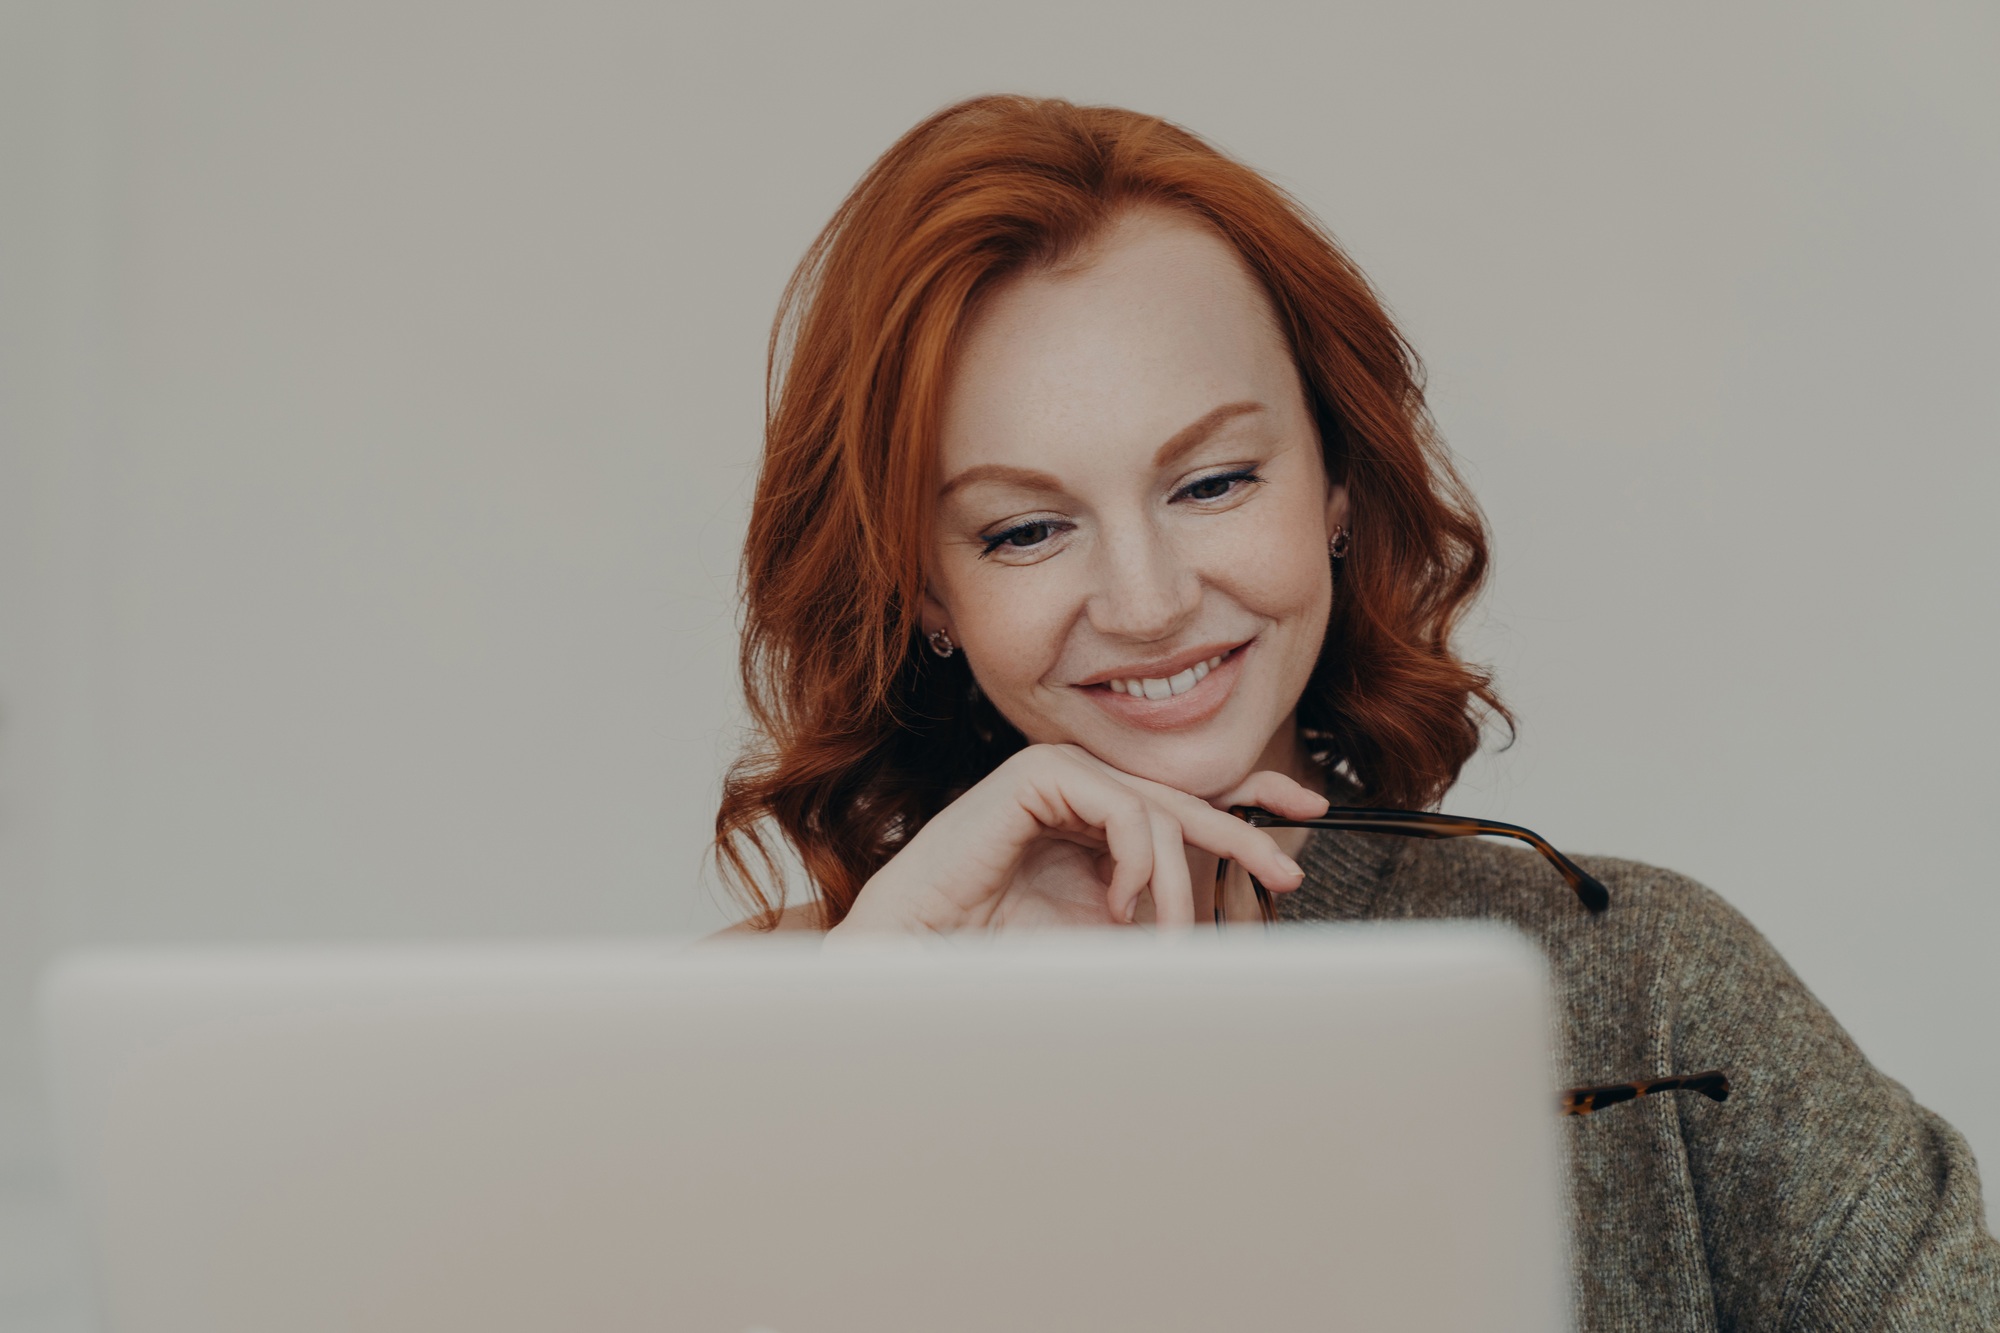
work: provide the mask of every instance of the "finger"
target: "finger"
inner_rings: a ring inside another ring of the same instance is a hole
[[[1177,789],[1118,770],[1078,747],[1064,746],[1060,748],[1081,768],[1106,777],[1161,807],[1181,824],[1183,843],[1237,861],[1274,891],[1289,891],[1303,882],[1303,872],[1267,833],[1241,819]],[[1323,813],[1324,802],[1316,813]]]
[[[1184,931],[1194,926],[1194,909],[1192,884],[1187,863],[1182,829],[1178,822],[1163,810],[1153,806],[1149,811],[1153,848],[1153,870],[1151,885],[1156,925],[1161,930]]]
[[[1224,811],[1217,810],[1198,799],[1162,787],[1156,805],[1169,820],[1177,825],[1175,855],[1185,876],[1185,848],[1194,847],[1237,862],[1275,892],[1287,892],[1303,883],[1304,872],[1281,848],[1268,832]],[[1156,863],[1153,873],[1156,882],[1162,873]],[[1155,850],[1156,862],[1161,854]]]
[[[1102,843],[1112,863],[1104,906],[1113,923],[1130,924],[1140,895],[1146,890],[1154,872],[1153,837],[1146,801],[1137,792],[1052,746],[1035,746],[1006,761],[1018,779],[1012,786],[1011,799],[1036,830],[1031,836],[1055,836],[1088,845]]]
[[[1192,922],[1192,895],[1178,823],[1155,808],[1127,784],[1115,780],[1113,771],[1079,749],[1059,765],[1056,781],[1071,809],[1088,823],[1101,826],[1113,867],[1106,897],[1106,912],[1114,924],[1134,924],[1141,895],[1151,889],[1156,925],[1167,927]],[[1143,857],[1136,852],[1142,840],[1146,851]],[[1184,909],[1176,904],[1181,896],[1187,899]]]
[[[1188,844],[1235,862],[1274,892],[1289,892],[1304,882],[1304,872],[1267,831],[1256,827],[1238,817],[1197,802],[1199,814],[1181,817],[1183,835]]]
[[[1156,867],[1155,842],[1150,817],[1143,800],[1128,792],[1084,793],[1077,793],[1071,803],[1084,818],[1102,828],[1113,868],[1106,894],[1106,910],[1113,923],[1130,924],[1135,916],[1138,899],[1153,879]]]
[[[1330,807],[1328,797],[1277,771],[1264,770],[1252,774],[1235,788],[1212,802],[1216,808],[1226,810],[1234,806],[1257,806],[1284,817],[1296,819],[1316,818],[1325,814]]]

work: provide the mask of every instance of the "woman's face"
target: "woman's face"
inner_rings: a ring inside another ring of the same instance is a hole
[[[1227,242],[1197,222],[1163,209],[1126,214],[1074,265],[1016,275],[990,293],[967,330],[944,408],[937,532],[924,611],[924,630],[946,629],[961,647],[982,691],[1031,742],[1075,742],[1116,767],[1210,799],[1261,767],[1306,776],[1293,713],[1322,646],[1332,591],[1327,541],[1346,516],[1345,488],[1330,485],[1300,379],[1261,287]]]

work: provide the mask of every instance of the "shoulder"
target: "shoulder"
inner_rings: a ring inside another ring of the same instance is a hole
[[[1777,1044],[1819,1064],[1865,1065],[1853,1044],[1762,933],[1723,897],[1690,876],[1639,861],[1605,856],[1577,856],[1576,862],[1606,886],[1610,904],[1601,914],[1586,911],[1551,867],[1530,851],[1465,838],[1439,853],[1421,852],[1391,881],[1391,892],[1406,897],[1412,915],[1462,915],[1504,920],[1538,941],[1547,954],[1558,999],[1586,1031],[1610,1021],[1651,1029],[1642,1040],[1656,1050],[1667,1040],[1683,1059],[1723,1058],[1733,1046]],[[1636,1053],[1635,1042],[1612,1043],[1622,1059]],[[1578,1069],[1587,1080],[1597,1073]]]
[[[1472,839],[1416,844],[1384,879],[1369,916],[1410,918],[1475,917],[1510,923],[1540,945],[1548,960],[1564,1081],[1578,1086],[1720,1069],[1732,1087],[1726,1103],[1681,1093],[1612,1108],[1568,1123],[1586,1269],[1619,1269],[1631,1216],[1653,1170],[1652,1211],[1669,1217],[1674,1198],[1691,1199],[1719,1313],[1729,1325],[1752,1327],[1874,1327],[1883,1308],[1932,1309],[1936,1302],[1974,1302],[1981,1311],[2000,1310],[2000,1253],[1984,1229],[1977,1173],[1962,1139],[1874,1066],[1760,931],[1721,896],[1691,877],[1640,861],[1595,855],[1574,858],[1610,891],[1605,912],[1586,911],[1553,870],[1533,852]]]
[[[1422,917],[1467,916],[1506,919],[1529,933],[1602,948],[1660,944],[1669,939],[1703,952],[1734,953],[1761,966],[1779,961],[1757,929],[1717,893],[1686,875],[1644,862],[1608,856],[1579,855],[1572,858],[1608,889],[1610,905],[1601,914],[1588,911],[1544,858],[1525,848],[1468,838],[1418,845],[1400,860],[1385,886],[1384,914]]]
[[[1691,947],[1739,953],[1767,962],[1777,959],[1759,932],[1718,894],[1687,875],[1640,861],[1609,856],[1577,855],[1573,859],[1608,889],[1610,906],[1599,914],[1587,910],[1553,867],[1535,852],[1516,845],[1471,838],[1411,843],[1404,854],[1395,857],[1373,915],[1412,917],[1475,917],[1504,920],[1550,944],[1567,944],[1595,952],[1657,945],[1670,936]]]
[[[1871,1328],[1884,1308],[1905,1310],[1915,1326],[1931,1326],[1924,1316],[1968,1301],[1990,1317],[2000,1299],[2000,1253],[1985,1230],[1977,1170],[1962,1137],[1877,1068],[1761,932],[1720,895],[1685,875],[1630,860],[1591,856],[1578,861],[1610,889],[1612,904],[1599,921],[1552,933],[1551,966],[1578,1055],[1627,1060],[1637,1076],[1723,1070],[1731,1087],[1726,1103],[1688,1095],[1640,1113],[1657,1119],[1662,1146],[1677,1141],[1699,1216],[1719,1312],[1737,1326]],[[1611,1126],[1576,1125],[1580,1136]]]
[[[736,923],[705,938],[711,940],[759,936],[780,933],[821,932],[825,929],[821,910],[817,901],[788,905],[780,911],[774,920],[768,917],[752,917]]]

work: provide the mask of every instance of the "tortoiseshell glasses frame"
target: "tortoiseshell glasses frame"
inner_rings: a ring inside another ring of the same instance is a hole
[[[1233,807],[1231,812],[1256,827],[1348,831],[1423,838],[1494,836],[1520,841],[1534,848],[1558,871],[1589,913],[1602,913],[1610,904],[1606,887],[1532,830],[1518,825],[1433,812],[1392,809],[1339,807],[1316,819],[1290,819],[1257,807]],[[1677,1075],[1565,1090],[1560,1094],[1559,1109],[1563,1115],[1587,1115],[1604,1107],[1661,1092],[1691,1090],[1720,1103],[1728,1098],[1731,1086],[1724,1071],[1712,1070],[1690,1075]],[[1225,928],[1224,891],[1230,860],[1218,859],[1214,885],[1213,916],[1218,932]],[[1253,874],[1250,880],[1265,927],[1275,924],[1275,910],[1270,893]]]
[[[1539,835],[1522,826],[1496,821],[1463,817],[1436,812],[1372,808],[1336,807],[1320,818],[1288,819],[1258,807],[1238,806],[1230,811],[1255,827],[1347,831],[1421,838],[1488,836],[1504,837],[1529,844],[1555,867],[1589,912],[1601,913],[1610,905],[1607,888]],[[1220,858],[1215,872],[1214,919],[1218,931],[1224,928],[1223,887],[1231,861]],[[1275,922],[1275,910],[1269,892],[1253,874],[1250,879],[1265,925]]]

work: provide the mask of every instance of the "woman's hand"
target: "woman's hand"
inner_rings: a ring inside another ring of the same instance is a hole
[[[1294,818],[1314,818],[1327,810],[1327,798],[1274,771],[1258,772],[1212,804],[1169,787],[1119,771],[1074,745],[1035,745],[1016,753],[926,824],[865,886],[835,934],[850,935],[873,931],[939,932],[1027,925],[1131,924],[1143,895],[1151,895],[1156,922],[1164,928],[1192,926],[1196,909],[1185,849],[1194,848],[1239,862],[1275,892],[1298,887],[1304,874],[1267,833],[1226,812],[1226,806],[1251,804]]]

